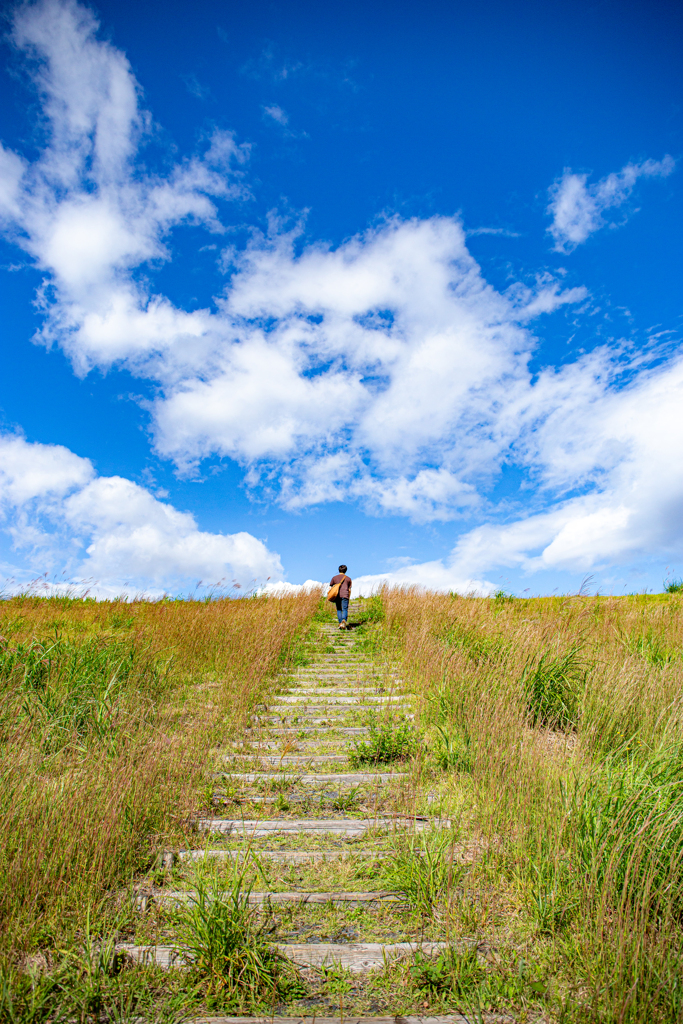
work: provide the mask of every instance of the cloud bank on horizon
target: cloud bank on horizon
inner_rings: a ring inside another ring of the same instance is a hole
[[[293,512],[345,499],[359,504],[369,515],[398,514],[420,524],[458,520],[477,523],[461,534],[449,557],[363,578],[368,587],[382,581],[466,590],[490,591],[487,574],[502,567],[579,569],[681,551],[683,494],[683,359],[677,355],[650,361],[617,340],[571,361],[532,372],[529,365],[538,347],[533,322],[563,306],[582,308],[593,301],[587,287],[563,288],[561,279],[540,271],[533,286],[514,280],[503,291],[490,285],[468,248],[466,231],[458,217],[388,217],[337,246],[303,242],[303,225],[272,216],[267,231],[253,227],[246,245],[237,248],[228,232],[231,204],[244,204],[250,193],[248,144],[216,130],[199,152],[149,172],[141,155],[153,125],[126,55],[100,38],[94,14],[73,0],[40,0],[16,10],[12,34],[40,97],[45,139],[34,159],[0,147],[0,216],[4,232],[42,273],[40,344],[61,347],[77,375],[122,368],[157,388],[149,409],[154,450],[191,478],[211,456],[236,460],[252,493]],[[113,587],[168,588],[193,578],[249,581],[284,577],[280,557],[250,533],[203,533],[194,519],[127,478],[97,476],[91,462],[61,446],[27,442],[17,431],[0,436],[3,523],[27,567],[50,565]],[[590,186],[587,175],[566,171],[549,189],[550,232],[557,250],[569,253],[609,222],[607,211],[625,208],[640,179],[670,176],[676,163],[669,155],[626,166]],[[171,232],[185,223],[203,230],[219,247],[223,280],[209,308],[188,311],[154,288],[150,269],[173,259]],[[535,488],[523,501],[496,504],[490,490],[505,466],[516,466]],[[263,115],[286,127],[287,114],[274,104]]]

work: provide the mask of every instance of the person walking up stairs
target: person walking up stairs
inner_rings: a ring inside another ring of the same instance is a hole
[[[352,581],[347,575],[347,565],[340,565],[338,574],[332,577],[330,584],[330,589],[328,596],[328,601],[334,601],[337,611],[339,629],[344,629],[348,628],[348,608],[351,595]]]

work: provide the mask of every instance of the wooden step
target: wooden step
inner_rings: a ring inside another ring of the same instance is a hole
[[[258,719],[259,714],[271,716],[288,717],[308,715],[344,718],[350,713],[365,712],[375,713],[379,716],[384,712],[399,712],[407,717],[412,713],[412,706],[408,704],[403,704],[387,701],[383,703],[363,703],[353,700],[344,701],[340,700],[326,703],[311,704],[299,701],[275,703],[263,706],[263,710],[252,715],[252,720]]]
[[[433,955],[448,947],[446,942],[400,942],[396,943],[351,943],[337,944],[333,943],[297,944],[277,943],[273,945],[299,966],[316,967],[337,964],[355,973],[381,969],[388,960],[409,958],[419,951],[425,955]],[[117,943],[116,950],[124,953],[137,963],[154,964],[163,968],[183,967],[189,960],[178,946],[166,945],[137,945],[130,943]]]
[[[286,766],[302,766],[335,763],[348,763],[348,755],[340,754],[282,755],[283,756],[260,754],[256,751],[252,753],[234,754],[226,755],[222,760],[243,760],[256,761],[275,766],[281,765]]]
[[[384,891],[352,892],[306,892],[296,891],[274,892],[252,892],[247,894],[247,902],[251,905],[263,905],[308,904],[312,905],[341,904],[356,906],[375,903],[407,904],[405,897],[392,892]],[[196,898],[196,893],[188,892],[166,892],[154,896],[154,902],[161,906],[186,905]]]
[[[321,792],[317,791],[300,793],[289,790],[284,798],[288,805],[297,804],[312,804],[322,811],[324,805],[334,804],[340,800],[340,792],[332,789]],[[282,796],[254,794],[243,791],[236,797],[231,797],[218,791],[213,796],[212,802],[215,807],[224,804],[233,803],[241,807],[245,804],[269,805],[278,803]],[[375,803],[375,793],[366,793],[359,799],[359,808],[370,813],[368,805],[372,807]],[[343,808],[334,808],[340,810]]]
[[[200,862],[204,860],[242,860],[246,857],[253,857],[258,860],[266,860],[286,864],[301,865],[311,863],[322,863],[338,860],[346,860],[351,858],[383,860],[393,855],[387,851],[355,850],[303,851],[261,850],[255,851],[231,850],[187,850],[179,851],[175,856],[179,862]]]
[[[320,686],[316,687],[297,687],[285,692],[295,695],[339,696],[363,696],[370,695],[384,697],[389,695],[390,688],[386,687],[373,686],[361,687],[335,687]],[[391,688],[391,695],[395,695],[395,688]],[[410,694],[401,694],[406,698]],[[282,693],[275,695],[279,697],[283,695]]]
[[[329,834],[350,837],[359,837],[371,830],[390,831],[399,830],[424,831],[432,828],[432,823],[425,819],[384,818],[362,819],[345,818],[341,819],[222,819],[201,819],[198,824],[199,831],[247,837],[261,837],[279,833],[287,833],[317,835]]]
[[[351,708],[342,710],[336,709],[325,715],[317,714],[312,717],[290,707],[282,710],[283,714],[265,714],[261,716],[251,715],[252,722],[265,725],[278,722],[291,722],[287,731],[298,731],[304,727],[303,722],[307,722],[309,726],[323,727],[336,722],[347,720],[350,716]],[[415,717],[413,713],[402,713],[401,720],[408,721],[413,721]],[[335,725],[329,727],[341,731],[340,727]],[[322,709],[316,709],[318,712]]]
[[[353,748],[353,742],[346,737],[326,737],[313,740],[294,739],[290,741],[276,740],[262,740],[256,739],[235,741],[239,744],[241,752],[252,752],[254,756],[258,756],[259,751],[266,752],[267,756],[275,756],[267,752],[281,750],[284,746],[287,750],[298,751],[310,750],[316,753],[320,753],[329,748],[331,750]]]
[[[415,1016],[363,1017],[351,1015],[340,1017],[295,1017],[271,1017],[205,1017],[188,1019],[187,1024],[478,1024],[479,1020],[485,1024],[514,1024],[513,1018],[506,1015],[483,1013],[466,1016],[459,1013],[425,1017]]]
[[[309,786],[320,785],[337,785],[385,784],[392,781],[400,781],[411,777],[409,773],[403,772],[351,772],[300,774],[292,773],[290,777],[285,773],[262,772],[238,773],[224,771],[214,773],[213,777],[217,779],[227,778],[253,784],[260,782],[276,781],[281,782],[290,780],[292,784]]]
[[[377,943],[340,943],[290,944],[278,943],[277,946],[283,953],[300,966],[316,967],[337,964],[355,973],[363,972],[382,968],[387,960],[409,958],[418,950],[425,955],[437,954],[449,945],[444,942],[400,942],[391,944]]]
[[[301,732],[308,734],[322,731],[318,728],[313,726],[305,726],[300,728],[290,727],[280,727],[270,728],[267,730],[268,734],[281,735],[292,735]],[[359,727],[338,727],[328,731],[343,736],[360,735],[369,733],[369,727],[365,726]],[[261,735],[261,730],[248,729],[244,731],[248,735],[256,733]]]
[[[381,707],[387,704],[394,704],[406,701],[405,695],[380,695],[375,690],[365,695],[361,694],[339,695],[330,692],[326,692],[322,687],[311,693],[305,693],[301,695],[299,690],[288,694],[277,694],[277,700],[279,704],[299,704],[306,707],[314,706],[306,701],[307,697],[315,695],[316,699],[321,698],[329,705],[357,704],[366,707]],[[261,705],[265,707],[272,707],[272,705]]]

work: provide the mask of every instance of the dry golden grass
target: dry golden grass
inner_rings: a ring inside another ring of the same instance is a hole
[[[683,910],[683,600],[678,594],[619,598],[476,599],[425,593],[414,588],[383,591],[384,621],[376,627],[375,644],[404,659],[407,675],[422,705],[428,738],[445,768],[451,760],[453,792],[466,791],[465,832],[480,840],[487,852],[472,875],[470,898],[509,906],[496,931],[514,939],[517,949],[544,969],[550,1018],[568,1021],[683,1021],[681,917]],[[492,940],[484,927],[481,938]]]
[[[64,949],[114,889],[127,884],[136,872],[151,865],[157,849],[177,840],[186,829],[213,742],[243,725],[246,712],[282,665],[296,655],[298,639],[317,606],[317,596],[304,595],[290,598],[209,601],[105,602],[59,599],[15,598],[0,605],[0,945],[11,959],[36,947]]]

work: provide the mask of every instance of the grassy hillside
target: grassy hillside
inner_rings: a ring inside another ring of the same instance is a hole
[[[450,1012],[464,1004],[511,1013],[516,1020],[614,1024],[683,1021],[681,922],[683,911],[683,594],[613,598],[474,599],[405,590],[388,590],[364,602],[353,641],[379,665],[395,666],[415,698],[415,722],[373,728],[349,753],[349,765],[400,762],[410,777],[399,809],[453,823],[445,838],[427,836],[418,856],[409,844],[362,883],[403,892],[424,935],[447,935],[455,950],[462,939],[472,954],[392,967],[367,982],[383,1012]],[[0,1021],[133,1019],[175,1021],[205,1003],[206,982],[195,969],[196,993],[184,973],[118,964],[113,944],[118,934],[138,928],[133,880],[154,879],[159,852],[202,845],[196,821],[211,808],[214,751],[243,732],[249,711],[276,684],[277,673],[296,664],[323,642],[314,630],[332,614],[314,595],[295,598],[125,604],[70,600],[14,599],[0,604],[0,956]],[[350,986],[350,979],[328,975],[319,984]],[[156,928],[158,909],[147,913],[145,929]],[[292,995],[309,998],[310,979]],[[357,889],[362,869],[347,881]],[[158,885],[168,884],[159,864]]]
[[[178,844],[191,826],[198,788],[205,785],[206,760],[218,729],[221,735],[242,727],[246,713],[280,667],[297,657],[306,623],[317,605],[317,596],[301,598],[117,603],[61,599],[17,598],[0,603],[0,946],[7,964],[21,965],[35,951],[68,949],[97,916],[112,912],[107,895],[152,864],[159,849]]]
[[[683,1021],[681,926],[683,900],[683,598],[677,594],[620,598],[470,599],[393,590],[375,602],[377,621],[365,643],[397,652],[422,704],[425,750],[441,770],[433,789],[446,808],[458,815],[462,839],[479,853],[472,870],[461,880],[450,907],[464,934],[505,942],[543,973],[542,991],[553,1018],[575,1021]]]

